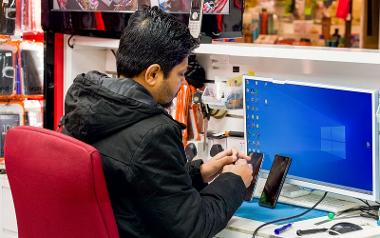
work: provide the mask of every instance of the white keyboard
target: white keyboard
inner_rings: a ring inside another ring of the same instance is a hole
[[[316,208],[317,209],[335,213],[337,215],[344,211],[345,211],[352,208],[356,208],[360,206],[360,204],[348,201],[330,197],[326,197]],[[324,194],[319,194],[311,193],[306,195],[298,197],[293,198],[289,198],[284,196],[280,196],[279,198],[279,202],[303,207],[307,208],[311,208],[313,206],[320,200],[323,195]]]

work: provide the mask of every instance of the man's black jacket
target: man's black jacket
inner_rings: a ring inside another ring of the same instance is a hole
[[[181,131],[184,127],[174,120],[161,106],[154,102],[150,94],[140,85],[131,79],[114,79],[98,72],[93,71],[86,74],[78,75],[67,92],[65,104],[64,132],[96,147],[102,155],[104,172],[110,197],[121,238],[146,237],[179,237],[183,238],[188,237],[198,238],[211,237],[224,228],[235,211],[241,204],[246,191],[243,181],[239,176],[231,173],[223,173],[208,185],[203,183],[199,171],[201,161],[195,161],[187,165],[182,142]]]

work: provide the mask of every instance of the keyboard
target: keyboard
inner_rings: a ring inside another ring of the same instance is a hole
[[[360,204],[353,202],[348,201],[330,197],[326,197],[315,209],[317,209],[335,213],[337,215],[349,209],[360,207]],[[310,208],[316,204],[321,198],[324,195],[322,194],[311,193],[306,195],[298,197],[293,198],[289,198],[284,196],[280,196],[278,201],[282,203],[299,206],[301,207]]]

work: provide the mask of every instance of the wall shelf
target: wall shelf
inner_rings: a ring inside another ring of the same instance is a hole
[[[337,48],[314,47],[302,46],[265,45],[233,43],[218,43],[216,44],[201,44],[199,48],[195,49],[195,54],[206,54],[221,55],[243,57],[254,57],[299,60],[311,60],[333,62],[369,64],[380,64],[380,50],[351,49]],[[115,39],[99,38],[83,36],[73,36],[71,42],[74,46],[74,48],[81,48],[116,49],[119,47],[119,40]]]
[[[219,43],[215,44],[203,44],[195,50],[195,53],[200,54],[205,54],[222,55],[242,57],[252,57],[275,58],[279,59],[302,60],[320,61],[333,62],[352,63],[375,64],[380,64],[380,50],[374,50],[351,49],[337,48],[311,47],[293,46],[271,45],[245,44],[232,43]]]
[[[380,65],[380,50],[351,49],[339,48],[290,46],[274,45],[243,44],[239,43],[217,43],[215,44],[202,44],[194,52],[197,54],[204,54],[221,55],[243,57],[255,57],[270,58],[298,60],[324,61],[329,62],[354,63]],[[119,45],[119,40],[115,39],[100,38],[79,36],[73,36],[71,42],[75,48],[117,49]]]

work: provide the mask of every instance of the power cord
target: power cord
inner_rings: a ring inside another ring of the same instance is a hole
[[[352,216],[348,215],[349,216],[344,216],[337,218],[333,219],[335,220],[348,218],[357,217],[361,217],[370,218],[375,220],[379,220],[379,216],[378,213],[380,206],[378,205],[372,205],[366,200],[361,199],[359,198],[355,198],[365,204],[365,206],[362,206],[353,208],[346,210],[339,215],[343,215],[343,213],[349,213],[357,211],[360,211],[360,214]],[[324,221],[322,221],[315,224],[318,225],[331,221],[330,220],[326,220]]]
[[[369,207],[370,207],[370,203],[369,205],[368,201],[358,198],[355,198],[360,201]]]
[[[297,215],[296,215],[289,217],[279,219],[268,222],[263,224],[256,228],[254,232],[253,233],[252,238],[255,238],[258,231],[262,228],[268,225],[278,222],[280,222],[288,220],[297,218],[302,216],[306,214],[311,211],[324,200],[328,193],[329,192],[325,192],[324,194],[319,201],[310,208],[307,210]]]
[[[115,50],[111,49],[110,51],[111,51],[115,58],[116,60],[117,56]]]
[[[356,198],[358,200],[365,204],[365,206],[362,206],[348,209],[340,213],[339,217],[335,217],[333,220],[336,221],[337,220],[354,218],[359,217],[371,218],[372,219],[378,220],[378,216],[377,214],[379,207],[380,206],[376,205],[371,206],[368,201],[362,199]],[[321,225],[328,222],[333,221],[331,220],[333,219],[325,219],[327,220],[320,221],[314,224],[315,225]],[[354,214],[342,215],[348,213],[357,212],[355,211],[360,211],[360,213],[358,214]]]

